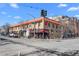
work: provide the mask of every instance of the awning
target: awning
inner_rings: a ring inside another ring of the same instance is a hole
[[[49,32],[47,30],[43,29],[41,30],[38,31],[40,32]]]

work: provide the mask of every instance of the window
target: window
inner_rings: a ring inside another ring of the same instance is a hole
[[[49,28],[51,25],[49,22],[48,24]]]
[[[54,24],[52,24],[53,29],[54,28]]]
[[[58,25],[56,25],[56,30],[58,27]]]
[[[28,25],[25,25],[25,28],[28,28]]]
[[[31,28],[31,24],[29,24],[28,27]]]
[[[18,31],[18,26],[17,29]]]

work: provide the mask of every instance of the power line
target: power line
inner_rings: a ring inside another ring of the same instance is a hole
[[[35,7],[31,6],[28,6],[26,7],[32,8],[38,10],[36,9],[41,10],[46,8],[44,8]]]

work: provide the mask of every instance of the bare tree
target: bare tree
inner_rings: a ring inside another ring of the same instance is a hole
[[[11,24],[7,23],[2,26],[2,27],[4,31],[4,32],[7,36],[9,33],[9,29],[10,25]]]

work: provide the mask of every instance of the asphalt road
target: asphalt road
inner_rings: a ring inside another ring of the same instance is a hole
[[[68,54],[64,54],[62,53],[74,50],[79,50],[79,39],[78,41],[79,38],[69,39],[62,40],[58,39],[53,40],[55,39],[34,39],[20,38],[12,38],[1,36],[0,35],[1,40],[0,41],[0,55],[5,56],[57,56],[62,55],[66,55]],[[74,53],[76,53],[75,51]],[[79,55],[78,53],[77,55]]]
[[[22,38],[21,39],[13,38],[12,38],[1,36],[0,39],[1,37],[0,42],[0,56],[45,56],[56,55],[52,53],[51,54],[51,50],[39,47],[28,44],[26,43],[28,42],[34,42],[30,40],[30,41],[28,39],[26,40]],[[27,41],[25,44],[24,40]],[[23,39],[23,40],[22,41],[22,39]],[[53,52],[54,52],[54,51],[53,50]]]

